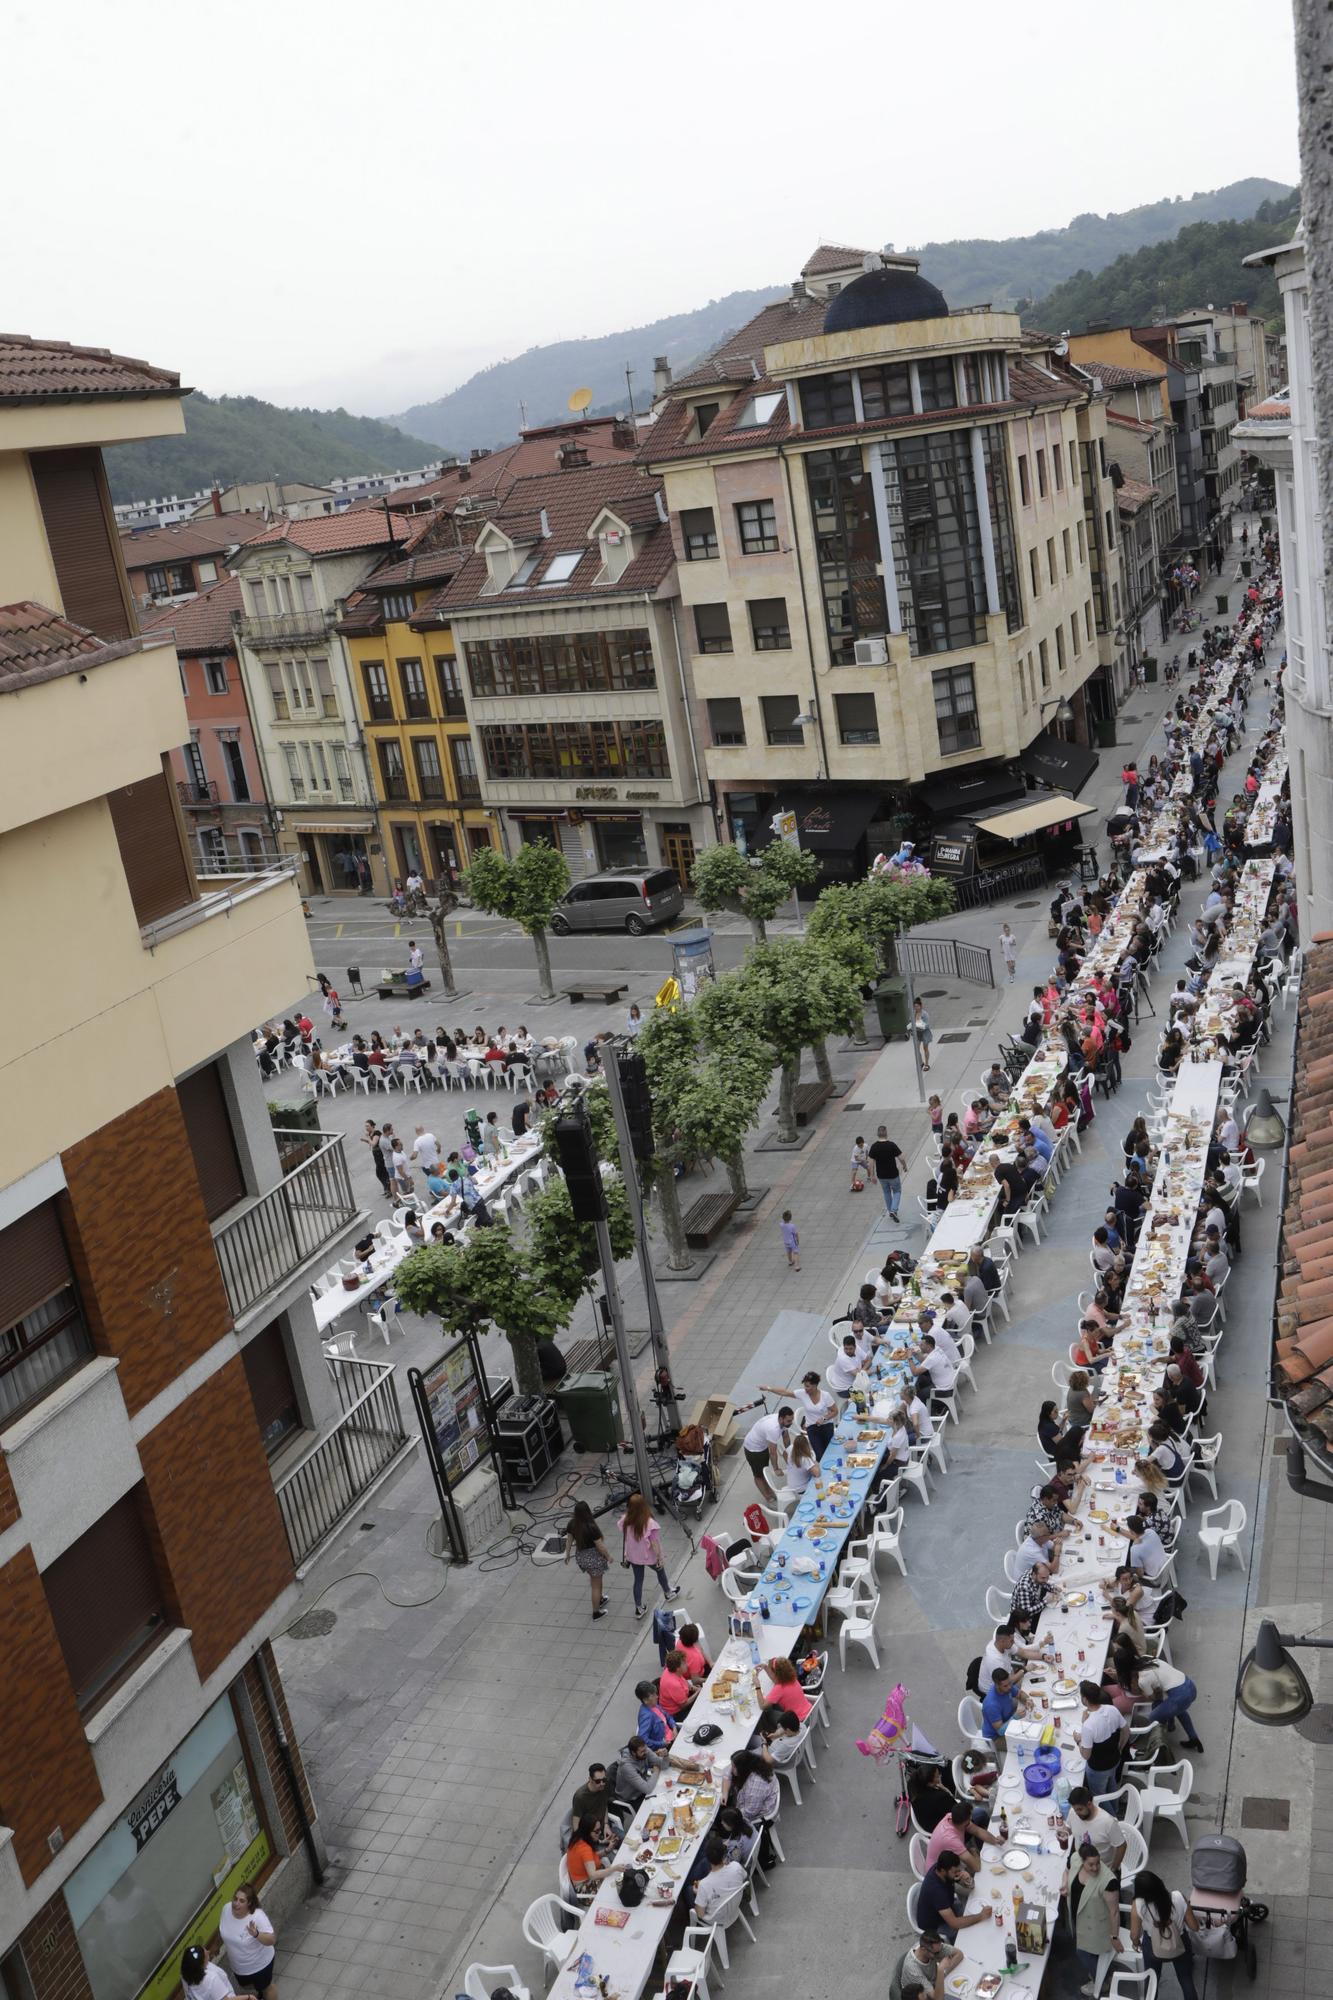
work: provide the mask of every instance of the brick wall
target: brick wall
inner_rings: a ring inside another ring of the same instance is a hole
[[[0,1631],[3,1635],[4,1699],[0,1704],[0,1821],[13,1828],[15,1852],[25,1883],[32,1883],[51,1859],[46,1837],[58,1825],[68,1840],[102,1802],[102,1792],[31,1549],[24,1547],[0,1572]]]
[[[99,1350],[120,1357],[118,1382],[132,1416],[229,1331],[232,1322],[175,1089],[165,1088],[61,1155],[69,1192],[63,1210],[72,1257],[92,1335]]]
[[[258,1666],[252,1660],[244,1670],[242,1678],[250,1700],[264,1755],[278,1802],[287,1846],[294,1851],[302,1841],[301,1822],[279,1748],[278,1737],[270,1715]],[[287,1736],[307,1817],[313,1821],[316,1814],[299,1746],[295,1738],[284,1689],[270,1645],[266,1642],[262,1650],[284,1730]]]
[[[293,1578],[292,1563],[242,1364],[234,1357],[141,1440],[140,1449],[163,1578],[170,1578],[173,1611],[190,1630],[199,1676],[208,1677]]]
[[[20,1935],[19,1942],[37,2000],[92,2000],[92,1989],[87,1978],[70,1915],[62,1892],[58,1892]]]

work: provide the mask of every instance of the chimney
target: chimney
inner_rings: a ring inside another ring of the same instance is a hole
[[[628,450],[633,449],[637,441],[634,425],[622,414],[618,414],[613,421],[610,437],[611,444],[617,449]]]
[[[1248,317],[1248,304],[1244,301],[1234,301],[1230,309],[1233,315],[1237,317]]]
[[[575,440],[565,440],[558,448],[558,460],[561,471],[589,465],[589,455],[582,445]]]
[[[221,516],[223,512],[221,490],[215,480],[211,489],[210,496],[213,512],[217,516]]]
[[[789,303],[794,310],[806,302],[809,296],[803,279],[798,277],[791,286]]]
[[[661,398],[666,394],[671,384],[671,369],[668,356],[656,356],[653,362],[653,392],[655,398]]]
[[[467,461],[461,461],[456,468],[459,479],[462,481],[470,480],[471,476],[470,463]]]
[[[540,520],[542,539],[549,539],[551,531],[548,512],[544,505],[540,510]]]

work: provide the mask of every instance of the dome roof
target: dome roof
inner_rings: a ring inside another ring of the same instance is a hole
[[[868,270],[830,298],[822,329],[829,333],[942,317],[950,311],[945,298],[938,288],[913,270],[890,266]]]

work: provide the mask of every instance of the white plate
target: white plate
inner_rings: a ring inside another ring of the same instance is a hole
[[[1012,1847],[1004,1852],[1001,1859],[1004,1866],[1014,1872],[1023,1872],[1031,1865],[1031,1855],[1026,1849],[1019,1847]]]

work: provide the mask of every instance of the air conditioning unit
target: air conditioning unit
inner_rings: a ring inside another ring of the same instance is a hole
[[[856,666],[874,666],[887,664],[888,658],[887,641],[883,636],[854,641],[854,658]]]

